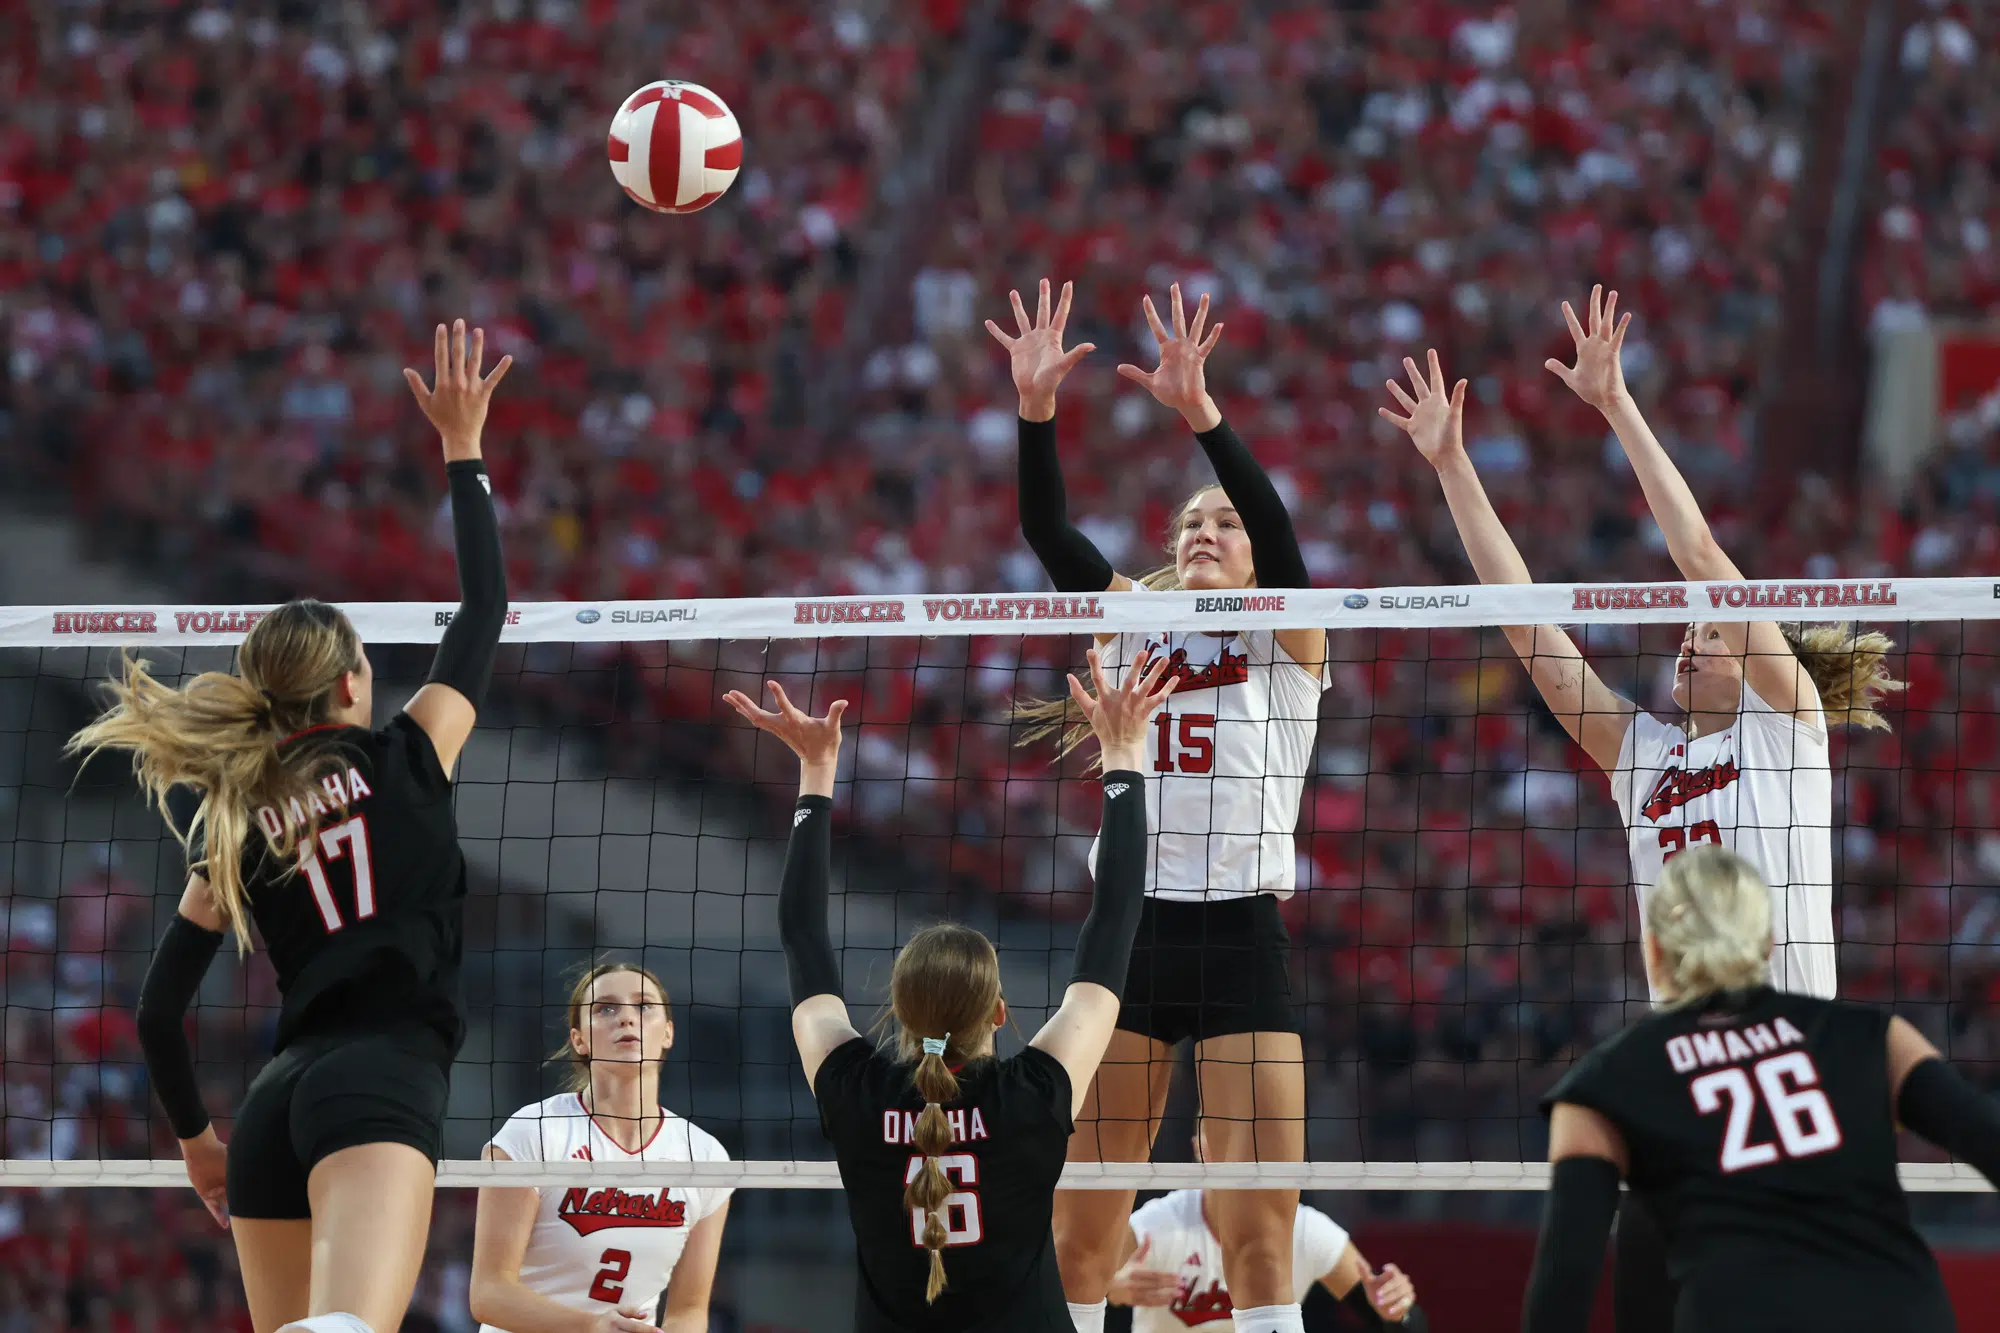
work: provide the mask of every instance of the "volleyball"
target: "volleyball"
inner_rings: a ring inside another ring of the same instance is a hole
[[[742,158],[742,137],[735,115],[716,93],[697,84],[665,79],[643,86],[623,102],[613,119],[608,136],[608,155],[612,173],[628,196],[643,207],[660,213],[685,214],[703,209],[722,196],[738,176]]]

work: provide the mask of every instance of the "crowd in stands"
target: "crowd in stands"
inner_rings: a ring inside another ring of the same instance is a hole
[[[1595,581],[1672,577],[1671,563],[1603,422],[1541,368],[1567,356],[1559,303],[1609,284],[1638,317],[1625,349],[1628,376],[1737,562],[1758,576],[1986,573],[2000,566],[2000,426],[1988,422],[1936,456],[1907,497],[1879,496],[1849,478],[1802,478],[1782,523],[1755,525],[1743,503],[1760,371],[1774,330],[1791,197],[1799,179],[1829,32],[1813,0],[1465,7],[1011,1],[970,147],[898,274],[907,295],[844,402],[854,424],[830,435],[805,410],[867,271],[859,239],[883,220],[874,188],[952,60],[976,6],[532,0],[173,9],[165,18],[116,4],[14,6],[0,15],[0,334],[5,334],[5,464],[18,476],[67,490],[106,554],[142,559],[193,595],[418,600],[453,595],[448,529],[425,430],[398,375],[437,319],[464,312],[518,360],[488,429],[513,587],[522,600],[1045,587],[1014,510],[1014,411],[1002,355],[980,329],[1042,275],[1077,283],[1072,339],[1100,349],[1064,386],[1059,423],[1073,512],[1122,571],[1153,567],[1171,507],[1204,478],[1181,425],[1111,368],[1150,353],[1137,300],[1169,284],[1211,294],[1227,327],[1211,386],[1238,431],[1274,470],[1318,583],[1339,586],[1459,583],[1471,578],[1428,469],[1374,414],[1401,356],[1432,346],[1473,383],[1467,433],[1475,460],[1537,578]],[[1303,884],[1290,909],[1311,1049],[1326,1071],[1313,1112],[1358,1133],[1315,1150],[1451,1158],[1514,1156],[1535,1084],[1620,1017],[1636,935],[1616,814],[1491,632],[1416,630],[1336,634],[1317,772],[1299,825]],[[1065,914],[1078,906],[1093,804],[1073,772],[1011,745],[1006,709],[1074,665],[1072,641],[1003,638],[581,649],[569,661],[616,668],[611,692],[556,673],[509,681],[513,698],[606,728],[624,758],[663,748],[720,776],[783,785],[779,755],[714,726],[722,690],[772,671],[854,699],[850,827],[1001,894],[1010,911]],[[2000,635],[1989,621],[1911,629],[1894,731],[1835,743],[1843,992],[1904,1002],[1956,1056],[1990,1061],[2000,997]],[[124,1021],[152,929],[149,911],[102,913],[97,945],[56,947],[86,902],[14,900],[5,1023],[8,1156],[163,1154]],[[1885,137],[1876,273],[1930,310],[1990,310],[1996,296],[1992,173],[2000,29],[1980,5],[1928,8],[1901,51],[1914,93]],[[706,214],[663,220],[626,206],[598,156],[609,107],[666,69],[714,88],[746,127],[745,170]],[[1675,630],[1593,631],[1587,646],[1624,689],[1663,707]],[[0,1333],[63,1298],[45,1285],[0,1292]],[[180,1294],[89,1327],[176,1329]],[[85,1202],[0,1198],[6,1208],[74,1210]]]

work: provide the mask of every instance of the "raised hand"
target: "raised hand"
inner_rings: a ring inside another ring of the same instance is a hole
[[[427,389],[418,371],[405,367],[403,374],[423,412],[440,433],[447,462],[480,458],[480,439],[493,392],[512,366],[512,356],[505,356],[482,378],[484,329],[473,328],[468,352],[466,322],[456,319],[448,332],[444,324],[437,325],[434,335],[435,385]]]
[[[1119,364],[1117,374],[1146,388],[1160,403],[1181,413],[1197,433],[1215,428],[1221,417],[1205,387],[1205,361],[1216,345],[1225,325],[1218,323],[1202,336],[1210,307],[1207,293],[1200,298],[1192,324],[1185,316],[1180,288],[1176,282],[1170,289],[1172,332],[1163,324],[1149,295],[1142,299],[1142,308],[1159,348],[1159,365],[1150,373],[1133,364]]]
[[[1622,371],[1621,348],[1632,315],[1617,316],[1618,292],[1605,293],[1601,284],[1593,286],[1589,307],[1589,326],[1586,332],[1569,302],[1563,302],[1562,311],[1576,348],[1576,366],[1570,367],[1551,357],[1544,365],[1584,401],[1606,413],[1628,394]]]
[[[1175,1273],[1145,1267],[1143,1262],[1151,1250],[1152,1236],[1143,1237],[1134,1253],[1113,1277],[1107,1295],[1111,1303],[1133,1307],[1163,1307],[1171,1305],[1180,1294],[1181,1284]]]
[[[1387,408],[1378,408],[1378,414],[1408,434],[1422,456],[1436,468],[1463,451],[1463,407],[1467,382],[1461,378],[1447,393],[1438,355],[1434,349],[1427,352],[1428,380],[1412,359],[1407,357],[1402,361],[1415,396],[1394,380],[1386,381],[1387,389],[1408,415],[1398,415]]]
[[[1073,284],[1065,282],[1053,314],[1050,306],[1051,284],[1045,277],[1040,282],[1036,317],[1030,320],[1018,290],[1009,291],[1018,331],[1016,336],[1007,335],[993,319],[985,321],[986,330],[1009,352],[1011,373],[1020,399],[1019,416],[1030,421],[1046,421],[1054,416],[1056,390],[1068,373],[1096,347],[1088,342],[1065,351],[1061,343],[1072,301]]]
[[[1147,724],[1151,715],[1178,686],[1178,676],[1160,682],[1170,659],[1164,656],[1155,659],[1143,651],[1130,666],[1120,687],[1110,688],[1102,670],[1100,652],[1093,647],[1087,655],[1095,695],[1085,689],[1074,673],[1068,679],[1071,695],[1098,739],[1105,771],[1140,768],[1143,763]]]
[[[1371,1304],[1382,1318],[1388,1323],[1400,1323],[1408,1314],[1415,1301],[1414,1283],[1394,1263],[1385,1265],[1381,1272],[1369,1272],[1364,1269],[1364,1288]]]
[[[764,710],[740,691],[727,691],[723,700],[755,727],[779,738],[797,755],[805,768],[830,770],[836,765],[842,740],[841,719],[847,707],[846,700],[834,700],[824,716],[814,717],[796,707],[777,681],[767,681],[766,686],[776,705],[776,712]]]

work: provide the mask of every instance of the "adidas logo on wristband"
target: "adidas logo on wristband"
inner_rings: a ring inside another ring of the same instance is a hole
[[[1120,797],[1130,790],[1130,784],[1122,783],[1114,783],[1106,786],[1104,790],[1107,798],[1114,800]]]
[[[809,808],[801,806],[795,809],[793,823],[794,830],[802,824],[809,818],[812,812]]]

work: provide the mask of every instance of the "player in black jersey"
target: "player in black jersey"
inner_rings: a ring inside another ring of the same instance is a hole
[[[1949,1066],[1911,1024],[1880,1009],[1776,991],[1768,985],[1771,926],[1770,891],[1750,863],[1718,846],[1702,846],[1671,858],[1646,906],[1645,956],[1650,981],[1664,1006],[1585,1056],[1550,1093],[1552,1181],[1523,1324],[1526,1333],[1579,1333],[1587,1327],[1622,1176],[1660,1224],[1678,1297],[1672,1319],[1677,1333],[1948,1333],[1956,1324],[1934,1259],[1913,1226],[1897,1173],[1895,1133],[1899,1122],[1995,1179],[2000,1177],[2000,1109]]]
[[[259,621],[243,640],[235,673],[207,672],[175,690],[129,658],[109,711],[71,739],[73,751],[130,751],[143,790],[157,803],[176,785],[192,789],[201,803],[182,835],[191,850],[188,884],[144,980],[136,1019],[150,1077],[182,1149],[191,1182],[219,1222],[233,1231],[255,1333],[391,1333],[400,1326],[425,1250],[450,1067],[462,1038],[458,978],[466,881],[448,779],[483,701],[507,607],[504,565],[479,443],[491,394],[512,361],[505,357],[482,379],[483,333],[458,324],[435,331],[436,387],[405,371],[419,404],[441,435],[448,474],[462,601],[440,644],[428,682],[385,727],[373,732],[372,668],[353,626],[336,608],[313,600],[288,602]],[[283,1001],[273,1057],[247,1091],[226,1150],[207,1119],[182,1023],[225,933],[247,952],[253,923],[271,955]]]
[[[1050,1217],[1076,1114],[1113,1031],[1141,906],[1145,866],[1146,819],[1141,765],[1149,717],[1174,689],[1164,659],[1136,661],[1121,687],[1110,688],[1092,651],[1093,699],[1072,676],[1071,693],[1098,738],[1103,760],[1103,828],[1091,911],[1079,935],[1073,976],[1060,1007],[1019,1055],[1003,1060],[994,1056],[994,1033],[1007,1019],[996,951],[984,935],[944,922],[918,931],[899,953],[891,977],[891,1005],[900,1030],[893,1057],[858,1035],[842,999],[840,971],[827,929],[831,807],[844,702],[815,719],[794,707],[777,684],[769,684],[778,712],[766,712],[738,691],[726,700],[751,723],[781,738],[801,759],[801,787],[780,894],[780,931],[788,962],[795,1038],[840,1168],[859,1256],[856,1333],[1069,1333],[1072,1328],[1056,1263]]]

